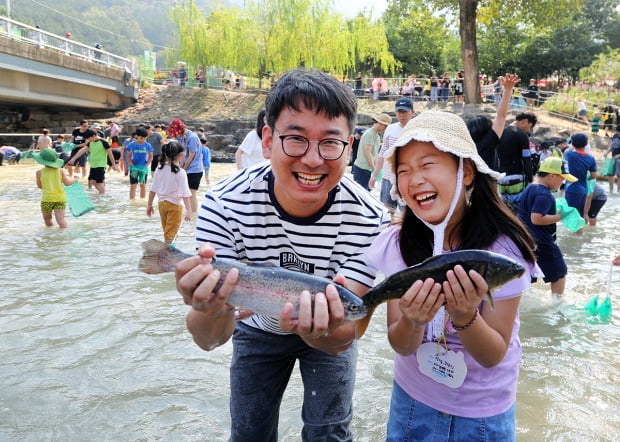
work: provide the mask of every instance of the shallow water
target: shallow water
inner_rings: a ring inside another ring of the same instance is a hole
[[[107,195],[90,194],[98,209],[75,219],[67,212],[70,229],[44,228],[39,211],[40,192],[34,183],[35,164],[27,164],[0,167],[0,287],[0,441],[106,441],[110,440],[219,441],[228,439],[228,368],[231,351],[230,343],[212,352],[203,352],[194,345],[183,324],[187,309],[175,289],[173,275],[143,275],[136,270],[143,240],[162,236],[158,218],[146,218],[144,203],[128,203],[128,180],[115,172],[109,176]],[[597,226],[579,237],[559,228],[559,241],[568,262],[570,273],[564,300],[552,301],[548,287],[536,283],[521,303],[523,357],[517,404],[518,439],[524,441],[591,441],[616,440],[620,430],[620,386],[620,317],[618,311],[620,268],[616,267],[611,294],[616,308],[610,323],[597,323],[580,309],[594,295],[606,296],[610,256],[620,249],[616,228],[620,223],[620,196],[614,194],[603,209]],[[385,337],[385,312],[382,308],[360,343],[353,426],[356,441],[384,440],[392,376],[392,353]],[[299,440],[301,382],[296,372],[281,407],[280,440]],[[192,225],[184,225],[176,242],[179,249],[194,250]],[[217,164],[211,170],[215,180],[235,170],[233,166]]]

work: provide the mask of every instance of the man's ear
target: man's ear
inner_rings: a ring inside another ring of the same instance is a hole
[[[265,125],[262,130],[262,151],[264,159],[271,159],[272,151],[273,136],[273,132],[272,128],[267,125]]]

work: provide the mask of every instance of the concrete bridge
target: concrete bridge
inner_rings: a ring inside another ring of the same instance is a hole
[[[61,36],[0,16],[0,144],[24,144],[11,142],[19,134],[38,132],[44,127],[48,127],[52,133],[70,133],[77,120],[110,118],[114,112],[129,106],[138,99],[138,86],[134,81],[137,75],[136,67],[133,60],[117,56],[98,48],[73,41],[70,35]]]

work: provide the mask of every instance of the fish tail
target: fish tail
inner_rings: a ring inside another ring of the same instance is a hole
[[[356,338],[359,339],[363,336],[367,329],[371,319],[376,307],[372,307],[368,309],[366,316],[356,321]]]
[[[487,299],[488,300],[491,307],[491,310],[494,310],[495,307],[494,302],[493,296],[491,295],[490,291],[487,291],[486,295]]]
[[[161,263],[167,261],[161,259],[161,255],[166,253],[168,246],[161,241],[151,239],[142,243],[143,255],[139,262],[138,269],[142,272],[149,274],[156,274],[171,271],[162,267]]]

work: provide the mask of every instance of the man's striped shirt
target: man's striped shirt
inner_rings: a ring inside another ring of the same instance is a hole
[[[273,189],[274,181],[270,164],[263,164],[242,170],[215,185],[205,198],[200,209],[197,224],[197,245],[207,241],[214,245],[217,257],[228,258],[261,265],[273,265],[332,279],[337,273],[370,287],[374,283],[375,274],[362,259],[364,252],[381,229],[390,223],[390,217],[381,204],[364,189],[348,177],[343,177],[338,185],[330,192],[328,202],[322,210],[310,218],[295,218],[284,212],[275,199]],[[283,334],[276,319],[256,314],[244,321],[249,325],[271,332]]]

